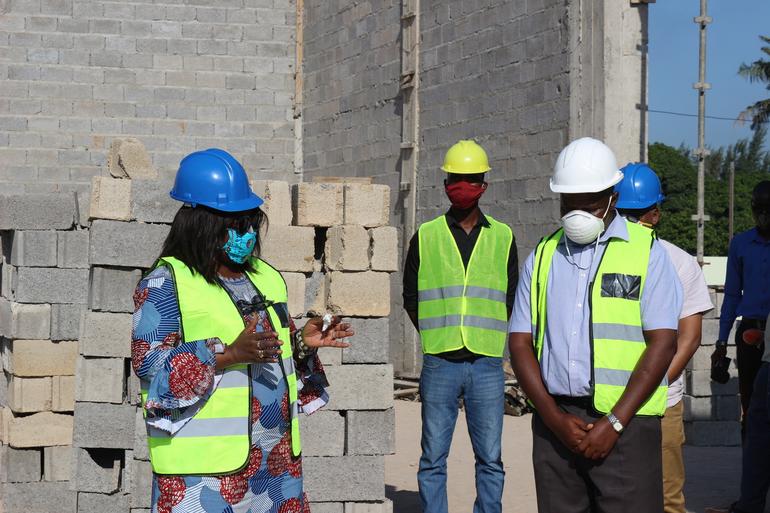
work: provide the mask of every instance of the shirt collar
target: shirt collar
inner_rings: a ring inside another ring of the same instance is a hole
[[[490,223],[486,217],[480,209],[480,214],[476,224],[474,228],[478,226],[487,227],[491,227]],[[459,227],[460,225],[459,221],[456,219],[452,213],[451,209],[446,212],[445,215],[449,225]]]
[[[770,243],[770,241],[764,239],[759,233],[756,227],[750,229],[751,239],[754,242],[756,242],[760,244],[766,244]]]
[[[614,219],[607,228],[599,237],[599,243],[607,242],[610,238],[618,238],[628,242],[629,238],[629,235],[626,223],[626,219],[621,216],[616,209]],[[562,236],[559,245],[564,245],[565,243],[566,236]],[[596,242],[594,241],[588,244],[593,244]]]

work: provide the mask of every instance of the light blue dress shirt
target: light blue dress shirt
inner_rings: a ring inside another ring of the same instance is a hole
[[[596,242],[581,246],[562,238],[553,257],[547,285],[547,314],[542,356],[540,364],[543,381],[550,394],[577,397],[591,396],[591,348],[589,334],[590,315],[589,300],[590,287],[607,244],[612,237],[628,240],[626,221],[616,213],[615,218],[599,238],[598,249]],[[651,248],[647,277],[641,298],[642,330],[677,329],[679,316],[683,301],[682,288],[674,267],[663,247],[656,240]],[[534,333],[530,308],[530,292],[534,252],[528,256],[520,276],[508,332]]]

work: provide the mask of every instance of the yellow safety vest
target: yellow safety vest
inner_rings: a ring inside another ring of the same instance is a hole
[[[507,323],[508,319],[506,301],[508,282],[507,266],[513,235],[510,228],[488,216],[490,227],[482,227],[466,269],[444,214],[420,226],[418,232],[420,263],[418,274],[418,320],[423,351],[427,354],[435,354],[460,349],[465,347],[474,353],[494,357],[502,357],[507,334]]]
[[[218,387],[196,414],[174,435],[148,426],[148,444],[153,471],[157,474],[170,475],[222,475],[236,472],[247,466],[251,444],[251,405],[252,399],[250,365],[240,364],[223,369]],[[164,257],[155,266],[167,266],[173,274],[180,314],[182,343],[218,337],[224,344],[231,344],[244,329],[244,321],[238,309],[225,289],[211,284],[176,258]],[[296,457],[301,453],[297,398],[297,384],[292,355],[288,325],[284,326],[273,304],[287,302],[286,285],[280,273],[262,260],[251,259],[255,271],[246,274],[252,283],[265,298],[270,321],[280,340],[284,342],[281,365],[289,392],[291,423],[292,452]],[[143,405],[147,398],[147,389],[141,390]]]
[[[622,395],[633,371],[646,349],[646,343],[643,335],[641,313],[641,297],[646,279],[650,251],[654,238],[652,231],[638,224],[627,222],[629,241],[616,238],[611,239],[607,245],[590,288],[591,343],[592,351],[592,397],[594,409],[601,413],[609,413]],[[564,233],[561,229],[541,241],[535,252],[530,294],[532,322],[534,329],[534,344],[537,356],[540,361],[545,331],[547,307],[546,294],[552,258]],[[665,410],[667,394],[667,380],[665,376],[663,381],[637,412],[638,415],[662,416]]]

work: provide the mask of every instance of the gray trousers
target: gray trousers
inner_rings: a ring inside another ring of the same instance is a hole
[[[637,417],[625,428],[613,450],[604,460],[592,461],[570,451],[545,425],[536,412],[532,420],[533,438],[533,459],[538,508],[538,513],[661,513],[663,508],[661,437],[660,419],[656,417]],[[581,404],[578,400],[556,400],[562,409],[591,424],[603,416],[594,412],[588,404]]]

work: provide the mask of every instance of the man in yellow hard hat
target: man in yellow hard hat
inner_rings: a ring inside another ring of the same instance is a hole
[[[422,452],[418,474],[419,490],[424,513],[447,513],[446,465],[461,398],[464,404],[468,428],[475,456],[477,498],[473,513],[501,513],[504,472],[501,457],[501,438],[504,410],[504,376],[502,368],[503,349],[507,338],[507,320],[511,311],[518,275],[517,251],[511,228],[480,212],[478,201],[487,188],[485,173],[491,169],[485,152],[475,141],[463,140],[452,146],[446,154],[442,170],[447,173],[444,184],[451,206],[445,214],[421,225],[411,240],[405,265],[403,289],[404,308],[420,334],[424,356],[420,384],[422,411]]]

